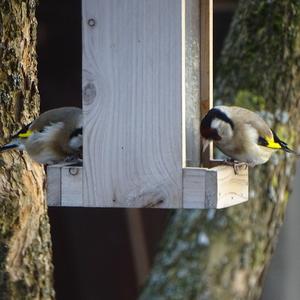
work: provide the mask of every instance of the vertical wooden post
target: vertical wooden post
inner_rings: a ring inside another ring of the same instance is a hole
[[[141,287],[144,283],[150,270],[150,264],[149,257],[147,249],[146,239],[142,217],[141,209],[127,209],[126,212],[128,228],[129,235],[132,251],[133,260],[138,286]]]
[[[208,111],[213,105],[213,63],[212,59],[213,55],[213,0],[200,0],[200,66],[200,113],[201,119],[205,116]],[[201,153],[201,165],[207,167],[209,166],[209,161],[213,158],[213,154],[212,143],[205,152]],[[203,145],[203,140],[201,140],[201,152]]]
[[[200,95],[200,22],[200,9],[199,0],[185,0],[184,20],[183,29],[184,36],[183,41],[183,49],[184,47],[183,56],[184,78],[183,91],[185,91],[185,96],[183,98],[185,117],[185,127],[183,131],[186,135],[183,141],[187,144],[182,146],[186,148],[186,160],[183,165],[187,167],[200,167],[200,105],[199,101]]]
[[[147,207],[182,208],[182,44],[182,0],[82,0],[82,31],[83,35],[82,80],[84,124],[84,145],[83,190],[85,205],[90,206],[117,207]]]

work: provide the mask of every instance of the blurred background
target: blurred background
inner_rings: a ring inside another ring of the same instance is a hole
[[[138,292],[150,269],[162,235],[172,210],[129,209],[73,208],[59,208],[49,207],[49,213],[53,245],[53,251],[55,270],[55,287],[58,300],[84,300],[97,299],[114,300],[120,299],[129,300],[137,298]],[[41,96],[41,111],[62,106],[81,106],[81,0],[67,0],[55,1],[45,0],[40,2],[38,9],[38,56],[39,88]],[[299,201],[300,189],[300,165],[299,163],[294,192],[289,202],[285,223],[281,231],[277,249],[268,272],[262,299],[266,300],[299,299],[300,291],[299,279],[300,275],[300,241],[298,235],[300,228],[300,205]],[[214,0],[214,61],[216,62],[220,54],[237,2],[230,0]]]

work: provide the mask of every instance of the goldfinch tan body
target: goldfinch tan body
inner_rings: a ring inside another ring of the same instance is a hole
[[[14,148],[17,148],[21,150],[26,150],[32,159],[43,164],[52,164],[64,161],[70,157],[76,156],[80,156],[82,152],[82,109],[75,107],[62,107],[44,112],[35,120],[24,128],[14,136],[12,137],[12,141],[0,148],[0,152]]]
[[[252,166],[265,163],[276,150],[281,149],[287,152],[295,152],[288,148],[286,143],[280,140],[274,132],[269,127],[265,121],[258,115],[250,110],[234,106],[216,106],[207,113],[201,123],[201,134],[207,141],[214,141],[215,145],[225,154],[231,158],[238,161],[247,163]]]

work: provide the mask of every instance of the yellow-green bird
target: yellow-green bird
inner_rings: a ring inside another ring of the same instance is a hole
[[[213,141],[216,146],[225,154],[234,160],[246,163],[251,166],[262,164],[268,161],[273,153],[278,150],[282,150],[289,153],[293,153],[299,155],[288,147],[287,143],[283,142],[259,115],[245,108],[234,106],[216,106],[210,110],[201,122],[201,136],[205,139],[204,148],[209,144],[209,141]]]

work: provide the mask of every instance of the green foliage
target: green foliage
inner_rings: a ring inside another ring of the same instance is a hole
[[[236,96],[235,99],[235,105],[243,107],[249,109],[253,111],[261,111],[265,109],[266,102],[264,98],[261,96],[253,94],[250,92],[246,90],[242,90],[238,91]]]
[[[294,77],[293,70],[298,69],[300,57],[297,46],[299,31],[299,22],[300,14],[299,1],[283,0],[285,1],[241,1],[232,24],[229,35],[224,47],[221,58],[217,66],[218,74],[215,86],[215,94],[217,98],[223,99],[225,103],[234,103],[240,91],[246,91],[249,93],[268,100],[268,111],[275,111],[276,105],[280,105],[284,101],[288,101],[292,96],[289,87]],[[253,98],[254,104],[257,99]]]

